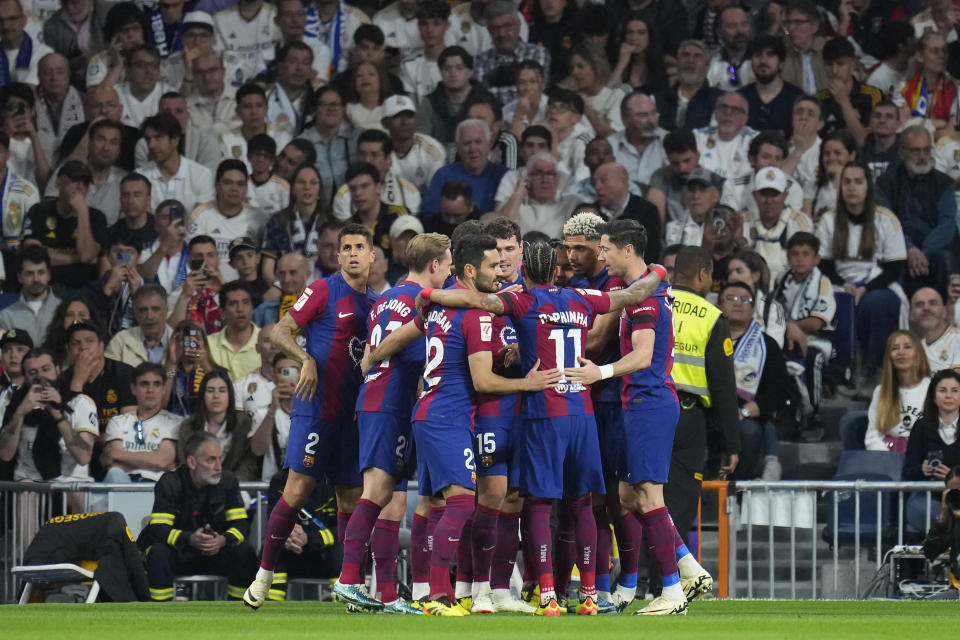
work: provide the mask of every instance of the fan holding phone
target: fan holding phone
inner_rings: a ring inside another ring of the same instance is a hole
[[[215,240],[207,235],[199,235],[190,240],[188,248],[187,276],[181,288],[173,292],[169,303],[172,307],[169,322],[175,324],[188,318],[202,324],[208,334],[219,331],[221,327],[218,293],[224,282],[219,272],[220,260]]]

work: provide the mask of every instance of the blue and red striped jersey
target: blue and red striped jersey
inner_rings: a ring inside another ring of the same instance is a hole
[[[515,365],[508,370],[503,366],[505,349],[509,346],[517,343],[516,331],[510,318],[493,315],[492,320],[492,338],[488,347],[493,356],[493,373],[506,377],[514,377],[509,374],[518,374],[519,370]],[[492,417],[514,417],[520,414],[519,392],[505,395],[485,394],[477,392],[475,399],[476,415]]]
[[[654,294],[638,305],[626,307],[621,313],[620,324],[620,347],[622,355],[626,355],[632,351],[632,336],[634,332],[649,329],[655,332],[654,348],[650,366],[622,378],[622,405],[624,409],[633,408],[652,394],[667,391],[677,400],[676,388],[671,375],[674,351],[674,330],[672,312],[673,298],[669,283],[661,282]]]
[[[325,423],[337,424],[353,416],[356,397],[361,381],[359,364],[363,357],[366,335],[366,319],[371,305],[376,299],[376,293],[369,287],[366,292],[355,291],[338,273],[310,284],[288,313],[301,329],[301,333],[306,339],[306,351],[317,363],[318,389],[311,403],[295,397],[293,411],[302,415],[314,415]]]
[[[588,331],[596,316],[610,311],[610,300],[608,294],[596,290],[561,288],[544,284],[527,291],[498,293],[506,308],[506,313],[513,318],[520,347],[522,369],[527,372],[539,358],[541,369],[579,367],[578,357],[584,357]],[[545,418],[592,414],[593,409],[589,388],[562,380],[555,387],[526,396],[524,405],[526,418]]]
[[[626,284],[620,277],[610,275],[606,266],[596,275],[591,277],[572,277],[570,287],[599,290],[607,293],[625,288]],[[620,383],[616,380],[601,380],[591,386],[591,394],[594,402],[620,402]],[[619,345],[616,337],[612,337],[600,350],[588,352],[586,357],[596,364],[600,365],[612,363],[619,359]]]
[[[416,395],[417,383],[423,370],[425,351],[423,338],[418,338],[408,345],[399,353],[384,361],[369,371],[360,389],[356,407],[356,411],[389,412],[409,417]],[[372,350],[391,333],[416,317],[415,299],[422,288],[419,284],[409,281],[404,281],[387,291],[371,308],[367,321],[367,343]]]

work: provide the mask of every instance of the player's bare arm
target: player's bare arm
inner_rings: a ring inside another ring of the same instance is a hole
[[[419,294],[417,300],[418,311],[422,306],[424,301],[428,300],[433,303],[448,307],[481,309],[497,315],[503,315],[506,309],[498,294],[486,294],[475,290],[459,289],[424,289]],[[428,296],[423,296],[425,291]]]
[[[271,342],[288,356],[302,364],[300,375],[295,390],[295,396],[307,401],[312,401],[316,391],[318,379],[317,365],[313,358],[296,342],[296,334],[301,329],[291,315],[286,314],[277,324],[270,336]]]
[[[559,369],[539,370],[540,360],[538,359],[523,379],[516,379],[506,378],[493,372],[493,354],[487,350],[469,355],[468,362],[474,387],[478,392],[499,395],[505,395],[518,392],[538,392],[554,386],[561,380],[561,373]]]
[[[407,322],[396,330],[388,334],[383,340],[369,355],[369,364],[368,369],[402,351],[405,347],[418,338],[424,335],[423,330],[414,322]]]
[[[593,352],[602,348],[615,337],[619,328],[619,312],[612,312],[600,315],[594,320],[594,324],[588,332],[585,348],[586,352]]]
[[[589,385],[606,378],[626,376],[649,367],[652,359],[655,342],[655,331],[651,329],[644,329],[639,331],[634,331],[631,337],[632,349],[629,353],[610,365],[605,365],[613,369],[604,369],[588,359],[582,357],[578,358],[580,367],[564,369],[564,375],[570,382],[579,382],[584,385]]]
[[[610,312],[619,311],[628,306],[639,304],[652,295],[665,275],[665,270],[660,265],[650,265],[649,274],[643,278],[636,281],[627,288],[608,293],[610,301]]]

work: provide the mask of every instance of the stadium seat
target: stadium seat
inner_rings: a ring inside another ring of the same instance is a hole
[[[848,450],[842,453],[836,472],[832,479],[836,481],[852,481],[857,480],[899,482],[902,478],[903,455],[889,451]],[[833,494],[828,492],[827,523],[823,533],[823,539],[830,544],[853,544],[856,533],[856,508],[855,493],[851,492],[840,492],[836,518],[837,526],[837,540],[833,540],[834,532]],[[880,518],[879,523],[881,535],[891,522],[892,508],[891,496],[881,496],[875,493],[862,493],[860,499],[859,537],[861,542],[875,542],[878,529],[878,509]]]
[[[19,601],[20,605],[29,603],[33,590],[34,585],[57,585],[89,582],[93,582],[85,601],[87,603],[95,603],[100,591],[100,585],[94,578],[94,572],[72,563],[58,563],[42,565],[26,565],[13,567],[11,573],[25,583],[24,590]]]
[[[337,578],[293,578],[288,581],[288,600],[295,601],[307,600],[307,589],[311,587],[316,588],[316,597],[311,601],[325,601],[330,599],[332,594],[332,586]]]
[[[174,581],[175,587],[180,584],[189,585],[191,592],[190,599],[193,601],[200,600],[201,589],[206,585],[212,585],[213,589],[213,595],[212,600],[225,600],[227,595],[227,578],[222,576],[216,575],[197,574],[195,575],[175,576]]]

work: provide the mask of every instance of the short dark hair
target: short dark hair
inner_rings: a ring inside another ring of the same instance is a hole
[[[288,143],[288,146],[292,146],[302,153],[303,153],[305,157],[304,164],[308,164],[312,165],[316,164],[317,158],[316,149],[310,141],[302,138],[295,138]]]
[[[816,235],[812,233],[804,231],[798,231],[789,238],[786,246],[787,250],[800,246],[806,246],[812,248],[815,253],[819,254],[820,248],[820,242]]]
[[[176,138],[181,141],[183,137],[183,131],[179,122],[173,115],[165,112],[161,112],[146,118],[141,125],[140,130],[143,135],[147,129],[151,129],[160,135],[164,135],[170,138]]]
[[[485,225],[484,231],[496,239],[502,239],[507,240],[514,238],[517,240],[518,244],[522,244],[522,236],[520,226],[514,221],[504,216],[500,216],[492,220]]]
[[[620,219],[604,224],[601,228],[601,234],[608,235],[612,244],[621,250],[628,245],[633,245],[634,253],[642,259],[646,250],[648,240],[646,228],[634,219]]]
[[[448,20],[451,13],[451,8],[449,4],[443,0],[424,0],[417,9],[415,16],[418,21],[424,21],[430,19],[435,19]]]
[[[134,2],[120,2],[110,7],[106,14],[105,21],[103,28],[104,42],[111,42],[117,33],[130,25],[134,25],[139,26],[143,31],[145,19],[143,12]]]
[[[677,255],[684,245],[679,243],[675,243],[667,246],[663,249],[662,254],[663,254],[661,259],[665,259],[666,257],[673,256]]]
[[[26,104],[32,108],[36,105],[36,98],[30,85],[20,82],[13,82],[2,88],[2,102],[4,106],[12,98],[17,98],[23,100]]]
[[[674,270],[674,280],[682,280],[688,282],[692,281],[702,269],[713,271],[713,261],[710,253],[702,247],[688,245],[683,247],[677,252]]]
[[[133,171],[124,176],[120,181],[121,187],[125,184],[132,182],[140,182],[146,185],[148,194],[152,192],[152,182],[139,172]]]
[[[491,94],[480,93],[470,98],[465,106],[464,113],[468,112],[474,106],[481,105],[485,105],[489,107],[493,114],[495,123],[503,120],[503,111],[502,106],[499,100]]]
[[[198,453],[207,442],[214,442],[218,444],[220,443],[214,435],[204,430],[193,432],[188,438],[184,446],[184,456],[196,458]]]
[[[449,180],[444,183],[441,192],[441,197],[451,200],[454,200],[461,197],[465,199],[471,206],[473,202],[472,193],[472,188],[470,184],[464,180],[457,179],[455,180]]]
[[[98,132],[103,129],[112,129],[118,132],[122,137],[123,133],[123,125],[119,122],[107,120],[100,120],[90,125],[88,132],[91,139]]]
[[[262,97],[266,102],[266,93],[262,86],[256,83],[248,82],[236,90],[235,99],[236,104],[240,104],[241,100],[249,95],[256,95]]]
[[[810,0],[794,0],[789,3],[783,16],[785,16],[792,12],[799,12],[804,14],[809,19],[815,22],[819,25],[822,19],[819,11],[816,5]]]
[[[212,236],[202,234],[192,237],[188,243],[188,253],[195,246],[201,244],[211,244],[215,247],[217,246],[217,242]]]
[[[155,282],[146,282],[132,294],[132,305],[135,310],[137,304],[143,299],[148,297],[157,296],[161,298],[166,305],[167,301],[167,291],[163,286]]]
[[[459,276],[463,276],[465,267],[468,264],[473,266],[479,268],[484,257],[485,252],[497,249],[495,238],[487,233],[475,233],[466,235],[462,238],[454,249],[453,254],[453,261],[456,272]]]
[[[820,115],[819,116],[819,120],[823,122],[825,115],[822,102],[815,96],[810,94],[803,94],[794,101],[793,108],[794,109],[802,102],[808,102],[816,106]]]
[[[357,141],[358,149],[360,143],[379,143],[385,156],[389,156],[393,151],[393,144],[392,140],[388,134],[382,130],[378,129],[366,129],[358,136]]]
[[[141,376],[148,374],[154,374],[158,376],[164,381],[166,378],[166,370],[161,364],[147,361],[148,362],[142,362],[133,369],[132,382],[136,382]]]
[[[124,62],[125,66],[131,66],[134,57],[137,53],[146,52],[159,61],[161,57],[160,53],[153,45],[145,44],[135,45],[124,54]]]
[[[289,41],[282,45],[278,51],[276,57],[276,61],[279,63],[284,61],[290,53],[297,50],[309,53],[312,61],[314,57],[314,50],[308,45],[301,41]],[[360,30],[358,27],[356,34],[360,34]],[[355,36],[355,42],[359,42],[358,41]],[[237,100],[239,101],[239,96]]]
[[[226,172],[231,171],[240,171],[246,180],[249,176],[247,166],[245,162],[241,160],[232,158],[228,158],[228,159],[221,161],[217,168],[215,178],[215,182],[219,182]]]
[[[376,24],[361,24],[355,31],[353,37],[355,45],[358,45],[362,42],[369,42],[379,47],[385,45],[385,36],[382,30]]]
[[[226,307],[229,294],[239,291],[246,293],[252,300],[252,295],[246,282],[239,280],[233,280],[223,285],[220,290],[218,296],[218,302],[220,307],[222,308]]]
[[[18,255],[19,259],[20,270],[22,270],[24,263],[29,262],[32,264],[45,264],[48,269],[52,268],[50,256],[46,247],[32,244],[21,247]]]
[[[519,62],[514,65],[515,69],[515,82],[519,79],[520,73],[525,70],[531,70],[536,72],[541,78],[545,78],[546,75],[542,65],[534,59],[527,59]]]
[[[908,43],[915,35],[914,26],[909,22],[901,20],[896,20],[885,22],[880,34],[881,50],[882,59],[886,59],[892,57],[898,53],[902,47]]]
[[[548,146],[552,147],[553,141],[553,136],[549,129],[542,125],[529,125],[523,132],[521,138],[521,147],[532,137],[537,137],[545,139]]]
[[[771,35],[761,35],[756,38],[750,43],[749,50],[749,58],[761,52],[772,52],[782,63],[786,58],[786,47],[782,37]]]
[[[439,55],[437,63],[439,68],[443,67],[448,59],[454,57],[460,57],[464,65],[469,69],[473,70],[474,64],[473,56],[468,53],[463,47],[456,45],[445,48]]]
[[[783,159],[785,159],[789,153],[789,144],[783,134],[776,130],[763,130],[751,140],[748,149],[748,155],[755,158],[758,154],[762,145],[768,145],[773,146],[781,150]]]
[[[118,245],[130,247],[140,253],[143,247],[140,239],[130,230],[126,230],[115,234],[110,237],[107,247],[108,249]]]
[[[451,239],[451,245],[452,251],[455,251],[462,239],[468,235],[479,234],[485,234],[484,225],[478,220],[467,220],[456,226],[450,235]]]
[[[836,37],[829,40],[823,45],[822,56],[824,63],[836,62],[844,58],[848,58],[856,60],[856,52],[853,46],[847,38]]]
[[[338,236],[338,243],[341,243],[344,237],[348,235],[361,235],[365,238],[368,245],[372,250],[373,246],[373,237],[371,231],[365,225],[357,223],[346,223],[340,230]]]
[[[256,135],[249,140],[247,144],[247,155],[261,153],[266,154],[272,157],[277,155],[277,144],[273,137],[265,133]]]
[[[53,350],[47,347],[41,347],[43,346],[31,348],[23,357],[20,363],[25,363],[27,360],[34,359],[45,356],[49,357],[55,366],[58,366],[58,357]]]
[[[585,114],[585,103],[583,99],[578,93],[568,90],[560,88],[555,88],[550,92],[549,103],[559,102],[564,103],[571,107],[573,111],[581,115]]]
[[[722,287],[718,295],[721,296],[728,290],[732,288],[740,288],[748,292],[751,298],[754,298],[756,294],[750,285],[741,281],[727,281]]]
[[[698,151],[696,137],[690,129],[678,129],[665,135],[663,141],[663,146],[665,153],[669,156],[670,154],[683,153],[693,151]]]
[[[345,176],[344,183],[348,183],[355,178],[362,175],[369,175],[375,183],[381,183],[381,177],[376,167],[369,163],[363,162],[358,162],[350,165],[347,170]]]

